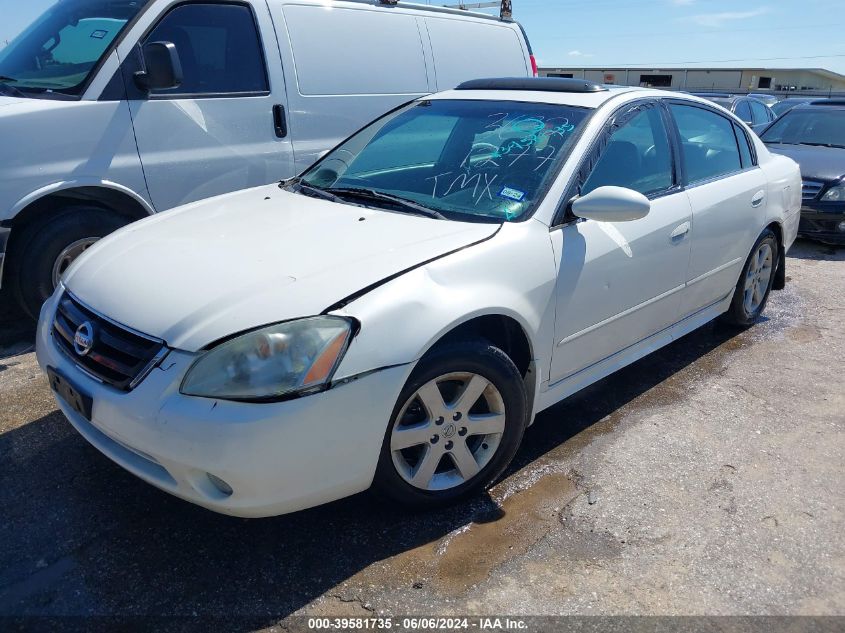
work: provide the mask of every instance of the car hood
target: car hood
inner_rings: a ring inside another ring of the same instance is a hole
[[[13,105],[26,101],[28,100],[20,98],[14,97],[4,96],[0,96],[0,108]]]
[[[827,181],[839,179],[845,174],[845,149],[816,146],[781,144],[772,143],[766,145],[771,152],[787,156],[797,162],[800,167],[802,178],[806,179]]]
[[[194,352],[221,338],[269,323],[318,314],[345,298],[398,273],[494,235],[500,225],[445,221],[336,203],[287,192],[271,185],[194,203],[130,225],[95,244],[67,270],[63,285],[84,304],[120,323],[166,341],[170,346]]]

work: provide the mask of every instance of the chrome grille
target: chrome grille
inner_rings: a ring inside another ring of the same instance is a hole
[[[95,378],[120,390],[128,391],[135,387],[163,357],[167,351],[163,341],[135,332],[100,315],[80,302],[67,292],[60,299],[53,323],[53,337],[58,347],[84,371]],[[82,355],[75,349],[74,338],[78,329],[84,323],[88,323],[93,331],[93,343],[87,353]]]
[[[805,200],[812,200],[817,197],[824,186],[824,182],[812,180],[802,180],[802,198]]]

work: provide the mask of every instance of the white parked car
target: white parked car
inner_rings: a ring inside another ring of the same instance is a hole
[[[294,176],[347,136],[379,115],[417,96],[452,88],[462,81],[492,74],[531,75],[536,64],[520,24],[488,15],[435,6],[367,0],[58,0],[0,52],[0,282],[33,318],[73,259],[104,235],[135,220],[200,199]]]
[[[423,507],[458,500],[491,484],[514,457],[525,429],[539,411],[721,315],[733,324],[751,325],[763,310],[771,288],[784,286],[784,255],[796,236],[802,187],[796,163],[771,153],[739,119],[699,98],[637,88],[611,88],[565,79],[506,79],[470,81],[458,89],[422,98],[385,115],[330,152],[298,178],[197,203],[130,225],[96,244],[73,265],[40,316],[37,351],[64,414],[87,440],[127,470],[170,493],[219,512],[243,516],[273,515],[313,506],[376,486],[399,501]]]

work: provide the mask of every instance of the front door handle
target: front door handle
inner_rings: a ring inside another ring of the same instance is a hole
[[[689,221],[687,221],[678,226],[674,229],[670,235],[670,237],[673,241],[682,239],[691,229],[691,225]]]
[[[765,192],[761,190],[756,193],[752,199],[751,206],[755,208],[760,206],[764,200],[765,196]]]
[[[285,110],[284,105],[278,104],[273,106],[273,118],[275,133],[278,138],[286,138],[288,131],[286,121]]]

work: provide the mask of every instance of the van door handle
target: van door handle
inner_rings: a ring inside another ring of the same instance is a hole
[[[273,118],[275,133],[278,138],[285,138],[288,134],[286,120],[284,105],[278,104],[273,106]]]
[[[765,192],[761,190],[754,195],[751,202],[751,206],[755,208],[760,206],[764,200],[765,196]]]
[[[678,226],[674,229],[670,235],[671,240],[675,241],[683,238],[691,229],[691,225],[689,221],[687,221]]]

